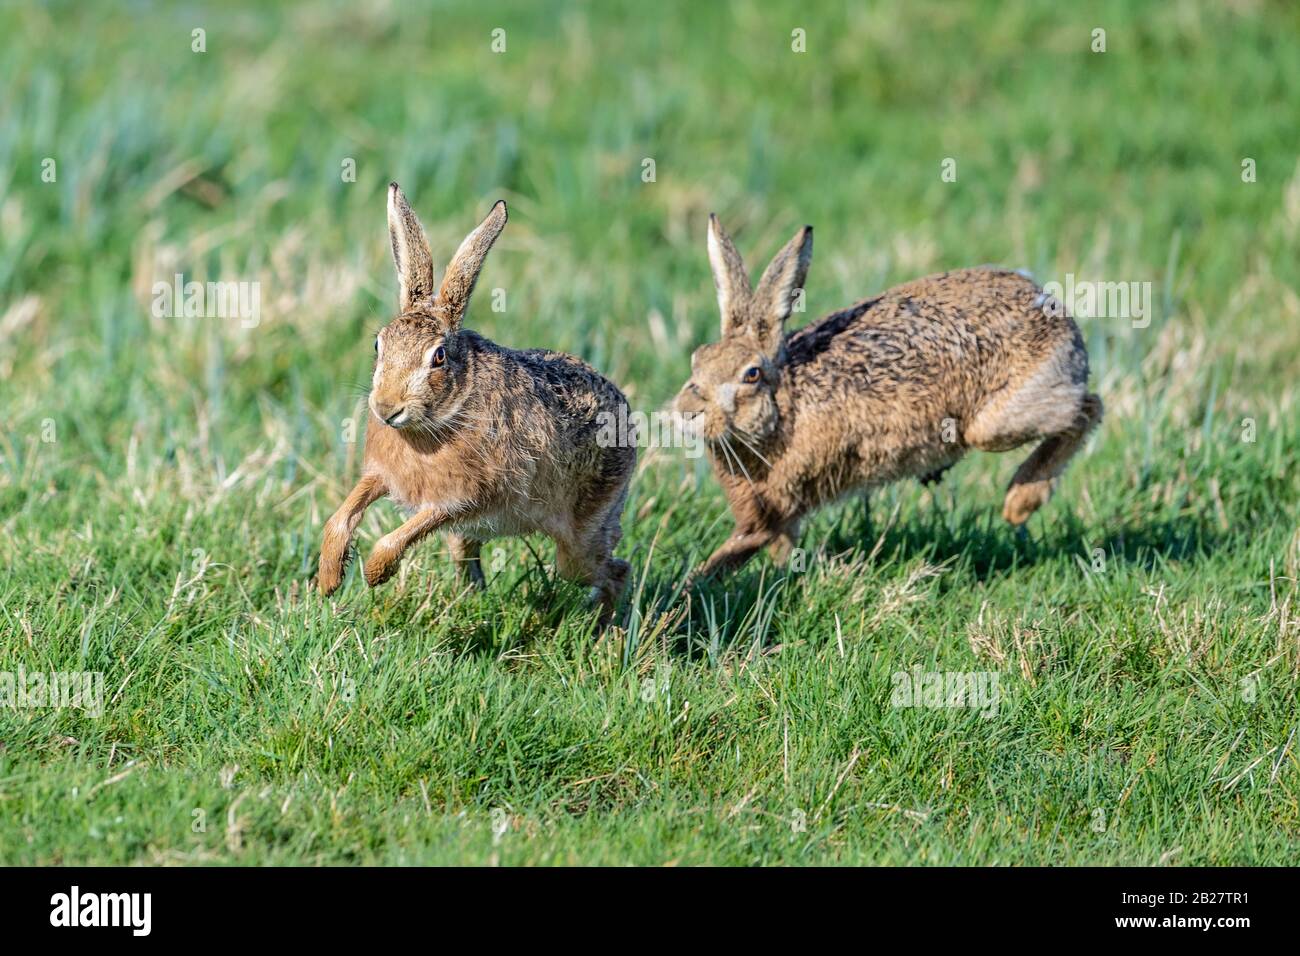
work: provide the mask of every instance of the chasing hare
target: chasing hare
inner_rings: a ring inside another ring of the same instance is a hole
[[[804,286],[812,251],[812,227],[804,226],[773,260],[753,289],[737,250],[714,216],[709,217],[708,250],[721,316],[721,341],[700,347],[692,356],[692,376],[675,399],[676,410],[703,436],[735,521],[735,531],[692,575],[690,580],[738,567],[764,546],[782,564],[796,543],[801,522],[811,511],[853,490],[870,488],[910,476],[933,480],[971,448],[1001,453],[1035,440],[1040,443],[1014,474],[1004,500],[1003,517],[1018,526],[1048,500],[1054,483],[1102,415],[1102,400],[1087,391],[1088,357],[1077,325],[1031,281],[1018,273],[987,268],[965,269],[917,279],[830,315],[787,336],[783,326]]]
[[[626,399],[615,386],[577,358],[552,351],[506,349],[461,325],[484,258],[507,222],[506,204],[501,200],[456,251],[438,286],[424,230],[396,182],[388,192],[388,227],[400,284],[399,315],[378,333],[361,479],[325,527],[317,580],[319,590],[328,596],[341,584],[352,536],[366,507],[386,495],[412,516],[377,542],[363,569],[367,584],[378,586],[394,573],[405,550],[435,530],[447,530],[451,552],[467,581],[483,586],[480,549],[488,538],[543,532],[556,542],[559,572],[592,588],[592,599],[601,603],[601,626],[609,621],[630,567],[611,553],[621,537],[620,517],[636,458],[634,443],[610,448],[598,442],[602,416],[626,414]]]

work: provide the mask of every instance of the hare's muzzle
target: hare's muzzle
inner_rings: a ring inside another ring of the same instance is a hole
[[[703,413],[705,409],[705,403],[697,387],[693,383],[689,383],[683,387],[674,400],[674,410],[684,418],[688,419]]]
[[[406,404],[398,402],[387,402],[372,398],[370,403],[372,411],[383,422],[392,427],[400,427],[409,417]]]
[[[692,382],[684,386],[674,400],[673,407],[678,424],[684,434],[702,436],[706,419],[707,405],[697,386]]]

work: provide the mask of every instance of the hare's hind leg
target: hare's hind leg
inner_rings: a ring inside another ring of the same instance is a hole
[[[1010,484],[1004,501],[1003,518],[1014,526],[1022,524],[1049,499],[1055,484],[1070,460],[1082,445],[1088,434],[1102,419],[1103,407],[1098,395],[1090,393],[1084,396],[1075,419],[1069,429],[1047,437],[1017,470]]]
[[[602,533],[595,537],[593,544],[603,545],[603,559],[593,591],[593,598],[599,601],[602,607],[599,624],[602,631],[609,625],[626,585],[631,566],[627,561],[613,556],[613,550],[622,537],[621,515],[626,495],[625,489],[609,509],[602,522]]]
[[[626,495],[626,491],[610,509],[604,521],[605,533],[603,537],[606,547],[606,556],[603,567],[603,591],[601,597],[605,611],[602,616],[602,627],[607,625],[625,588],[630,570],[630,565],[627,561],[613,556],[613,550],[622,538],[621,517]]]
[[[593,603],[599,603],[601,610],[598,625],[601,632],[608,626],[624,589],[630,569],[628,562],[613,556],[613,550],[622,537],[620,518],[626,494],[625,487],[600,513],[587,519],[586,523],[564,538],[556,538],[558,571],[562,576],[590,587],[590,597]]]
[[[598,625],[602,631],[609,623],[625,586],[630,567],[628,562],[614,557],[602,547],[603,539],[593,540],[589,538],[575,541],[556,540],[558,572],[564,577],[590,587],[590,600],[600,605],[601,610]]]
[[[480,558],[483,542],[454,534],[448,534],[446,540],[458,573],[464,582],[480,590],[486,586]]]
[[[1003,518],[1013,525],[1021,525],[1050,498],[1055,483],[1088,434],[1101,420],[1104,406],[1096,394],[1086,393],[1064,407],[1045,402],[1047,413],[1037,425],[1024,413],[1029,410],[1013,401],[980,414],[967,432],[967,442],[975,447],[991,451],[1005,451],[1035,437],[1044,438],[1013,476],[1004,501]],[[989,411],[999,412],[999,418],[987,419]]]

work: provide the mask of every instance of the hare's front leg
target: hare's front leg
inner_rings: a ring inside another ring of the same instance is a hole
[[[682,590],[688,590],[698,581],[720,573],[729,572],[739,568],[764,547],[772,543],[777,536],[777,531],[767,528],[742,532],[738,530],[725,542],[702,564],[691,573]]]
[[[341,583],[346,557],[352,536],[366,508],[387,493],[387,487],[378,476],[368,475],[362,477],[343,504],[327,523],[324,534],[318,567],[317,586],[321,593],[327,596],[335,591]]]
[[[411,546],[452,518],[442,508],[429,508],[420,512],[396,529],[383,537],[376,544],[365,564],[363,571],[367,583],[373,587],[383,583],[395,572],[405,551]]]
[[[797,549],[800,532],[800,519],[794,519],[788,523],[777,533],[773,537],[772,541],[767,545],[769,554],[773,562],[777,567],[784,568],[789,562],[793,552]]]

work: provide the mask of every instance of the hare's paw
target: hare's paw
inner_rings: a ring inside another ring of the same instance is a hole
[[[350,542],[350,531],[347,521],[336,516],[327,523],[322,543],[317,576],[317,587],[325,597],[331,594],[340,586],[348,563]]]
[[[709,570],[707,562],[702,562],[691,569],[687,574],[681,585],[681,594],[684,596],[694,589],[701,581],[706,579],[709,575]]]
[[[317,587],[322,596],[329,596],[339,587],[342,577],[342,562],[331,562],[322,554],[317,576]]]
[[[340,587],[346,567],[346,551],[329,547],[328,540],[326,545],[322,550],[319,562],[316,582],[317,588],[323,596],[329,596]]]
[[[363,573],[367,584],[373,587],[379,586],[392,577],[400,563],[401,550],[391,535],[380,539],[375,546],[364,566]]]
[[[1049,480],[1040,480],[1026,483],[1016,483],[1009,488],[1004,501],[1003,518],[1012,525],[1021,525],[1050,498],[1053,482]]]

